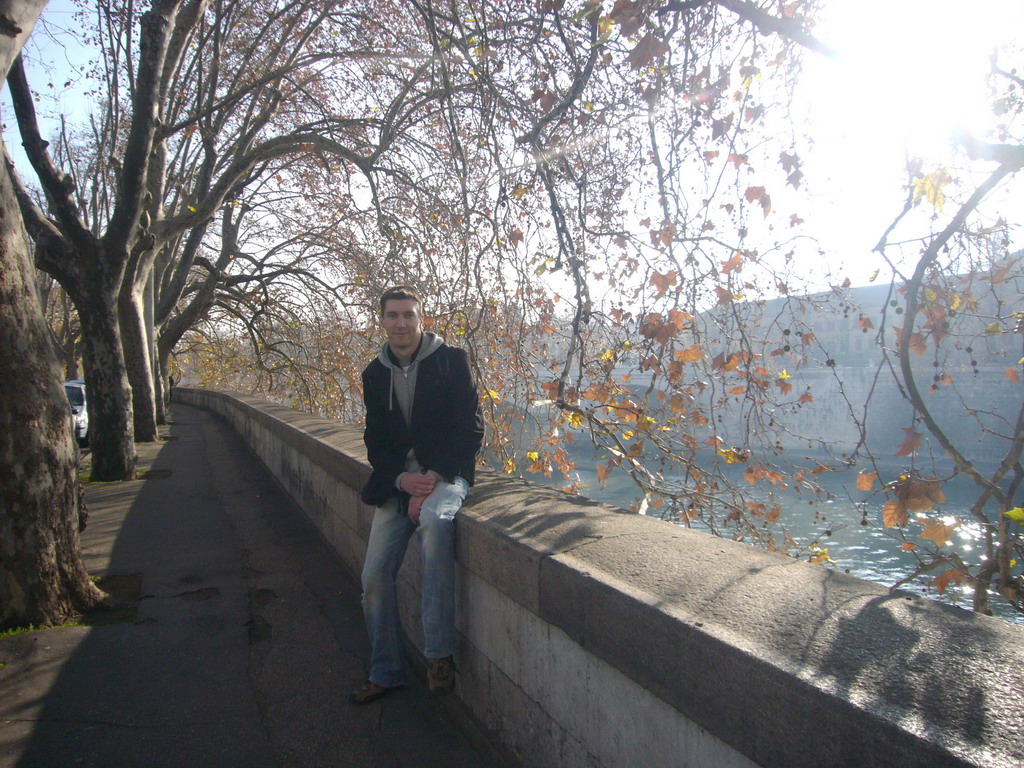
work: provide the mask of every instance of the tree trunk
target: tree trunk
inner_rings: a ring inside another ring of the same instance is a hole
[[[168,409],[170,392],[165,373],[166,369],[166,362],[158,357],[155,361],[153,375],[154,390],[156,397],[157,424],[167,424]]]
[[[88,302],[82,300],[78,305],[83,338],[82,355],[87,390],[92,456],[92,480],[109,481],[133,479],[137,457],[133,437],[133,413],[131,392],[121,342],[116,299],[112,291],[101,292],[93,290],[88,292]]]
[[[132,396],[134,439],[138,442],[153,442],[158,440],[157,417],[152,367],[150,363],[150,349],[144,320],[143,297],[126,281],[119,299],[119,311],[122,345]]]
[[[0,172],[0,311],[0,500],[0,629],[30,624],[59,624],[77,613],[94,607],[104,596],[89,579],[80,557],[79,526],[84,523],[85,512],[77,470],[78,454],[74,442],[67,399],[61,384],[63,378],[35,287],[35,270],[30,257],[28,241],[10,177]],[[4,75],[45,5],[45,0],[0,1],[4,32],[0,36],[0,74]]]

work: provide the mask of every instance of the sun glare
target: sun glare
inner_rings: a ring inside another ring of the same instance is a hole
[[[920,157],[926,172],[952,163],[955,136],[963,131],[990,141],[994,121],[987,79],[994,50],[1013,41],[1024,26],[1024,2],[1005,0],[979,0],[969,3],[947,0],[825,0],[814,34],[837,52],[832,58],[805,56],[804,77],[798,95],[813,147],[805,159],[810,198],[808,220],[817,220],[820,242],[833,265],[851,270],[854,284],[862,283],[877,268],[870,250],[904,204],[907,160]]]
[[[993,51],[1019,30],[1024,19],[1024,4],[991,0],[967,4],[950,0],[901,0],[895,3],[882,0],[835,0],[825,6],[825,16],[815,33],[838,51],[834,61],[820,64],[825,81],[816,83],[831,106],[827,119],[843,121],[837,127],[851,139],[871,138],[871,145],[890,144],[913,156],[934,157],[946,154],[958,130],[984,136],[992,122],[985,78]]]

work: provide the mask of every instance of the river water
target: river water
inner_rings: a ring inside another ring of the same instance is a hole
[[[812,498],[792,490],[774,490],[771,504],[782,504],[782,517],[778,525],[800,545],[807,546],[816,539],[822,548],[827,548],[831,564],[825,566],[890,587],[914,571],[918,563],[911,552],[902,550],[903,541],[883,527],[881,509],[886,497],[878,491],[868,493],[855,489],[856,470],[825,474],[815,478],[833,498]],[[598,482],[594,459],[577,455],[577,475],[586,486],[581,492],[588,497],[626,509],[635,508],[639,499],[637,487],[621,472],[613,472],[603,490]],[[942,485],[948,501],[938,510],[941,514],[969,520],[969,507],[976,497],[972,482],[959,477]],[[915,579],[900,588],[971,610],[972,598],[968,591],[957,585],[951,585],[942,596],[931,586]],[[979,563],[984,555],[977,525],[964,524],[952,534],[956,549],[970,564]],[[1024,623],[1024,617],[993,594],[989,604],[995,614],[1009,620]],[[766,491],[750,487],[751,500],[769,502]],[[743,485],[743,466],[737,464],[725,469],[736,474],[734,480]],[[559,479],[530,475],[532,479],[557,487],[563,485]],[[699,530],[702,525],[694,521],[693,527]]]

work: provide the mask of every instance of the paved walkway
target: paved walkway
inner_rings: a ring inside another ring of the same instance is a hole
[[[141,481],[88,486],[90,522],[82,538],[89,573],[106,577],[142,574],[137,619],[109,625],[46,630],[0,639],[0,768],[93,766],[107,768],[198,768],[387,766],[391,768],[496,768],[505,765],[474,731],[453,700],[430,700],[419,683],[364,708],[348,704],[347,693],[363,679],[368,648],[364,633],[357,584],[226,424],[204,411],[177,404],[164,443],[139,444]]]

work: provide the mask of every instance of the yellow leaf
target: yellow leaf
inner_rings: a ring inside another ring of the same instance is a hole
[[[532,461],[536,461],[540,458],[538,452],[534,451],[531,451],[526,454],[526,458]]]
[[[509,195],[516,200],[520,199],[527,193],[528,189],[522,186],[517,185],[513,191]]]
[[[1001,334],[1001,328],[1000,323],[998,321],[988,324],[985,328],[985,332],[987,336],[995,336]]]
[[[943,167],[925,176],[915,179],[912,183],[914,191],[913,204],[918,204],[922,199],[926,199],[937,211],[941,211],[945,198],[942,188],[953,180]]]
[[[1007,510],[1003,513],[1008,518],[1017,522],[1024,523],[1024,508],[1018,507]]]
[[[745,463],[749,457],[749,452],[741,449],[731,448],[724,449],[720,448],[716,451],[726,462],[727,464],[740,463]]]
[[[829,552],[828,548],[813,548],[812,554],[809,558],[809,562],[817,564],[834,564],[834,563],[829,556]]]
[[[777,378],[781,380],[787,380],[793,377],[788,373],[786,369],[783,369]]]

